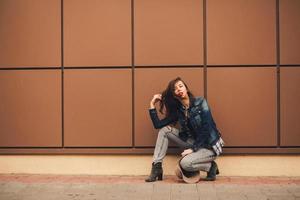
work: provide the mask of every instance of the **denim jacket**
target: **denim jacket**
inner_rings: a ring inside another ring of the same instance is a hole
[[[194,136],[195,141],[192,148],[194,152],[201,148],[212,148],[216,143],[219,139],[221,135],[214,121],[208,105],[206,100],[202,97],[190,98],[190,106],[188,109],[189,122],[187,122],[184,112],[184,107],[180,107],[178,110],[177,117],[176,119],[166,118],[159,120],[156,109],[149,109],[149,113],[154,126],[157,129],[159,129],[170,124],[175,124],[173,123],[179,122],[180,127],[180,131],[179,136],[182,140],[186,141],[190,135]]]

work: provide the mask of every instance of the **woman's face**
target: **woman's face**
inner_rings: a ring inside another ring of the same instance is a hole
[[[179,81],[175,83],[174,92],[175,93],[175,97],[182,99],[186,98],[187,96],[187,89],[183,82],[181,81]]]

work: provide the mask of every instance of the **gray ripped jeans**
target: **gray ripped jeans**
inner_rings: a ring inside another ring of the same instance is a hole
[[[179,138],[179,130],[173,127],[169,126],[166,126],[159,130],[155,148],[153,158],[153,163],[162,162],[165,156],[166,156],[167,148],[168,150],[169,139],[174,142],[178,144],[181,147],[186,149],[191,148],[194,142],[194,140],[193,139],[189,139],[185,142]],[[187,171],[204,171],[208,172],[211,166],[211,161],[212,161],[216,159],[216,155],[215,154],[212,150],[204,148],[201,148],[197,151],[187,155],[181,160],[180,164],[183,169]]]

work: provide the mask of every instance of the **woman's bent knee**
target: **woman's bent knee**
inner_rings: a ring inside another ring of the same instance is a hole
[[[170,126],[166,126],[162,128],[161,128],[158,133],[161,135],[166,135],[166,134],[171,132],[172,130]]]
[[[181,159],[180,164],[180,165],[184,170],[189,171],[195,171],[195,169],[193,167],[193,163],[191,159],[188,159],[188,157],[185,157]]]

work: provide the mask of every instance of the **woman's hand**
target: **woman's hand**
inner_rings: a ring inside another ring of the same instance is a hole
[[[193,151],[192,149],[187,149],[185,150],[180,154],[183,156],[185,156],[194,152]]]
[[[156,107],[154,106],[157,101],[161,101],[162,99],[162,95],[160,94],[155,94],[150,102],[150,108],[152,109]]]

